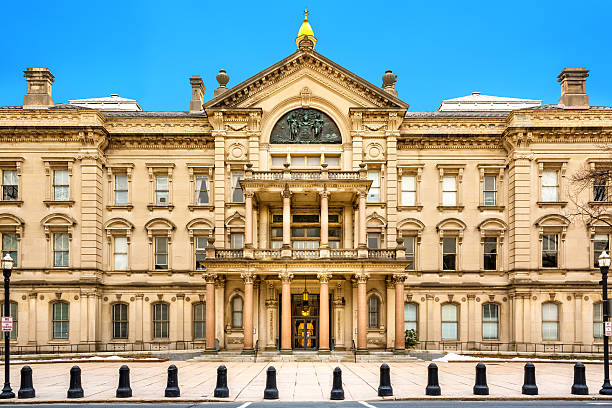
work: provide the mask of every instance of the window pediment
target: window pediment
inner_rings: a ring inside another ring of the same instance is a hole
[[[7,231],[15,231],[18,235],[22,234],[25,223],[22,219],[14,215],[6,213],[2,213],[4,214],[0,214],[0,230]]]
[[[570,220],[566,217],[560,214],[548,214],[539,218],[535,223],[536,226],[541,227],[549,227],[566,228],[570,224]]]

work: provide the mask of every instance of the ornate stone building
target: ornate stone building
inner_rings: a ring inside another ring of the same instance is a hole
[[[444,102],[436,112],[414,112],[397,96],[394,73],[385,72],[381,89],[316,52],[313,32],[306,19],[296,39],[295,53],[230,89],[226,71],[218,73],[214,98],[203,104],[205,88],[201,77],[191,77],[192,94],[189,112],[143,112],[137,102],[116,96],[54,105],[50,94],[54,77],[47,68],[26,69],[27,89],[23,106],[0,107],[0,168],[2,175],[0,226],[3,253],[16,258],[11,297],[16,325],[12,340],[19,346],[143,347],[192,348],[253,351],[310,349],[325,353],[334,350],[404,350],[404,330],[415,329],[422,348],[444,347],[521,349],[533,345],[589,345],[601,341],[601,298],[594,258],[608,245],[611,230],[606,224],[571,222],[570,177],[580,167],[604,165],[610,158],[598,147],[612,138],[612,108],[589,106],[585,88],[586,69],[565,68],[559,77],[562,97],[557,105],[475,94]],[[583,193],[592,206],[610,205],[600,186]]]

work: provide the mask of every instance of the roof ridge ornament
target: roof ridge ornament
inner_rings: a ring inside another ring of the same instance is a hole
[[[298,32],[297,37],[295,41],[299,49],[313,49],[317,41],[315,37],[311,26],[308,21],[308,11],[306,8],[304,11],[304,19],[302,24]]]

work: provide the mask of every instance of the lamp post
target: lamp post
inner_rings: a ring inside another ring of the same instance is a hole
[[[604,250],[598,258],[598,261],[602,276],[602,291],[603,309],[604,335],[603,339],[604,349],[604,382],[599,392],[601,395],[612,395],[612,385],[610,384],[609,371],[609,339],[605,332],[605,323],[608,322],[609,316],[608,306],[607,283],[607,277],[611,261],[610,256]]]
[[[3,315],[10,316],[10,299],[9,295],[10,281],[11,274],[14,262],[10,255],[6,254],[1,260],[4,279],[4,311]],[[4,386],[0,395],[0,399],[14,398],[15,395],[10,386],[10,332],[4,332],[5,342],[5,379]]]

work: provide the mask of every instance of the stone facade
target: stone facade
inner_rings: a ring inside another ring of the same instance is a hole
[[[601,301],[600,276],[594,264],[595,240],[612,232],[606,225],[584,225],[571,217],[570,177],[579,168],[609,160],[600,146],[612,138],[612,108],[587,106],[584,69],[563,70],[561,103],[507,111],[413,112],[397,97],[394,74],[386,72],[383,88],[376,87],[314,51],[315,38],[307,33],[300,36],[296,53],[232,88],[226,88],[229,78],[223,70],[214,98],[203,105],[204,83],[193,76],[190,112],[108,111],[52,102],[51,93],[52,74],[46,69],[27,69],[28,89],[23,106],[0,108],[0,165],[3,175],[0,227],[4,251],[16,256],[11,295],[18,329],[13,340],[18,346],[155,344],[167,348],[197,346],[250,352],[255,348],[288,352],[297,348],[329,350],[403,349],[404,329],[416,327],[423,349],[446,346],[519,348],[522,343],[589,345],[599,342],[600,319],[594,311]],[[317,117],[285,124],[298,140],[288,144],[269,143],[271,132],[282,116],[301,108],[320,112],[338,128],[342,143],[318,143]],[[300,301],[306,288],[311,300],[306,308]],[[299,143],[299,136],[309,132],[309,143]]]

